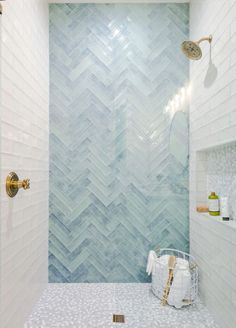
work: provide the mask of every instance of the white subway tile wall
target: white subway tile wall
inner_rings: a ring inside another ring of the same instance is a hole
[[[3,2],[4,11],[1,20],[2,33],[0,66],[1,64],[1,107],[0,111],[1,119],[1,209],[0,263],[1,277],[0,285],[1,303],[0,324],[1,328],[21,328],[35,301],[39,296],[42,289],[47,283],[48,277],[47,271],[48,245],[48,160],[49,150],[48,143],[49,71],[48,40],[48,5],[46,1],[36,0],[16,0]],[[26,191],[21,190],[15,198],[11,199],[5,193],[5,179],[10,171],[15,171],[22,178],[31,178],[31,189]]]
[[[236,327],[235,299],[236,291],[236,246],[235,242],[236,238],[235,222],[231,223],[222,223],[206,215],[196,213],[196,205],[207,200],[201,195],[207,195],[207,185],[197,180],[197,176],[205,180],[203,171],[206,164],[206,153],[197,153],[198,150],[202,150],[231,142],[236,140],[236,7],[236,0],[192,0],[190,8],[190,38],[194,40],[206,35],[213,34],[213,39],[210,58],[210,49],[208,43],[202,44],[203,54],[202,61],[190,62],[190,78],[192,85],[192,92],[190,108],[190,236],[191,252],[196,258],[200,266],[200,289],[205,302],[222,327],[227,328]]]

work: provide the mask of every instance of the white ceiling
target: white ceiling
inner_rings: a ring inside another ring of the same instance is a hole
[[[183,3],[190,2],[190,0],[145,0],[147,1],[143,0],[117,0],[110,1],[98,0],[80,0],[82,1],[76,0],[48,0],[49,3],[168,3],[172,2],[179,3]]]

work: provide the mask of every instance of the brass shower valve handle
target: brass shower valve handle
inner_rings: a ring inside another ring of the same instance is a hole
[[[23,188],[24,190],[29,189],[30,189],[30,179],[25,179],[21,181],[12,181],[11,186],[15,187],[13,188],[19,188],[17,189]]]
[[[9,197],[11,197],[11,198],[15,196],[21,188],[25,190],[30,189],[30,180],[28,179],[20,180],[15,172],[11,172],[7,177],[6,182],[6,191]]]
[[[30,179],[26,179],[22,181],[22,186],[24,190],[30,189]]]

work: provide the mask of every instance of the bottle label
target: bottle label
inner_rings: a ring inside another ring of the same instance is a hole
[[[212,212],[218,212],[219,210],[219,200],[217,199],[210,199],[209,202],[209,211]]]

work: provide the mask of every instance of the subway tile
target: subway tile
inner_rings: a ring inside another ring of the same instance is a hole
[[[199,3],[196,1],[191,10],[190,30],[196,35],[203,35],[208,33],[213,33],[212,54],[212,61],[217,70],[217,78],[208,89],[204,85],[204,80],[208,67],[206,60],[201,61],[201,68],[199,69],[199,63],[190,63],[190,78],[197,82],[196,87],[193,91],[193,102],[190,106],[190,121],[195,120],[190,125],[190,132],[192,144],[190,156],[192,160],[191,166],[196,167],[195,162],[200,160],[191,154],[196,150],[236,141],[236,120],[235,107],[236,101],[235,94],[236,90],[235,81],[236,72],[235,68],[236,38],[235,22],[236,8],[235,2],[226,0],[214,3],[210,0]],[[235,307],[235,298],[236,284],[235,280],[236,264],[234,259],[236,240],[236,232],[233,221],[228,224],[212,221],[209,216],[200,215],[190,208],[190,245],[191,251],[199,262],[201,269],[200,283],[202,294],[207,305],[223,327],[232,328],[236,326]],[[190,199],[201,197],[196,194],[196,188],[199,176],[202,185],[202,175],[195,169],[190,176]],[[206,111],[202,103],[207,104],[209,100],[211,104],[210,108]],[[209,271],[215,273],[209,277]],[[207,51],[207,43],[203,51]],[[204,163],[201,168],[204,170]],[[190,206],[195,202],[191,201]]]
[[[25,3],[27,6],[22,7],[22,1],[15,0],[13,6],[9,1],[4,4],[6,8],[3,27],[3,42],[1,62],[2,73],[1,98],[2,103],[1,114],[2,124],[1,128],[2,138],[1,160],[2,170],[1,174],[2,188],[1,195],[3,204],[1,209],[4,220],[1,220],[1,246],[3,254],[1,261],[1,286],[4,286],[2,302],[3,308],[0,316],[5,328],[21,327],[25,319],[43,287],[47,282],[47,238],[48,198],[48,74],[48,10],[46,2],[35,0]],[[16,198],[10,199],[6,196],[4,183],[6,176],[12,170],[16,171],[20,178],[28,176],[32,181],[32,189],[26,192],[20,191]],[[39,178],[46,183],[37,184],[38,194],[34,190],[34,180]],[[40,279],[40,283],[35,280],[36,274]],[[19,305],[23,302],[24,306],[20,309]],[[39,48],[44,49],[39,55]]]

